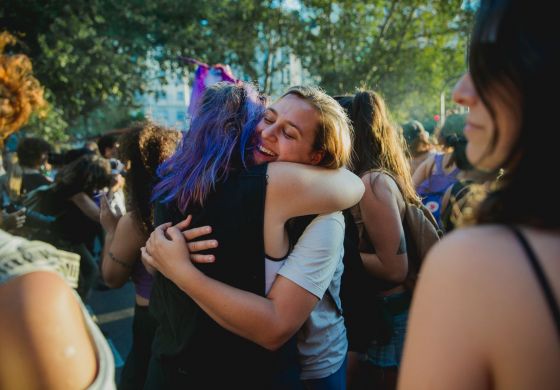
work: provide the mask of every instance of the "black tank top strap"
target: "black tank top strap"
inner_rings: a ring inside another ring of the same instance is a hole
[[[515,226],[509,226],[522,246],[527,256],[540,285],[552,315],[555,322],[558,335],[560,338],[560,308],[553,292],[550,284],[540,264],[536,255],[523,233]]]

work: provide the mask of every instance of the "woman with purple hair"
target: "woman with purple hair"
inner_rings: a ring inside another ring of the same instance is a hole
[[[301,387],[295,336],[316,306],[336,314],[336,307],[325,292],[334,283],[339,287],[342,262],[344,223],[341,213],[332,211],[348,208],[359,201],[364,190],[360,178],[341,168],[349,161],[351,140],[347,117],[336,101],[316,88],[295,86],[266,111],[263,99],[248,85],[219,84],[206,94],[189,133],[174,156],[161,167],[163,178],[156,188],[155,197],[163,200],[156,214],[156,224],[171,221],[177,227],[160,226],[142,251],[145,262],[158,269],[150,306],[160,323],[156,336],[147,386],[222,388],[226,382],[230,388],[259,389],[292,389]],[[289,258],[290,244],[285,226],[290,217],[326,212],[311,223],[307,245],[296,247]],[[345,373],[346,337],[342,317],[328,319],[337,339],[331,340],[342,358],[326,368],[320,366],[322,376],[334,373],[343,378]],[[189,260],[188,249],[183,235],[193,237],[193,230],[180,233],[192,220],[198,234],[208,233],[211,225],[213,238],[200,243],[202,248],[214,247],[209,253],[190,255],[199,263],[195,267]],[[307,357],[298,342],[300,357]],[[316,256],[305,265],[306,255]]]

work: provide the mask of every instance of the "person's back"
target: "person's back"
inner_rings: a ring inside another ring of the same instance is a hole
[[[411,173],[412,175],[422,163],[427,159],[433,156],[436,152],[434,145],[430,141],[430,136],[420,121],[413,120],[403,125],[403,135],[406,141],[406,145],[409,153]]]
[[[224,329],[209,317],[181,290],[172,282],[161,275],[156,275],[149,308],[160,323],[156,333],[152,352],[166,364],[167,378],[176,378],[177,382],[169,385],[175,386],[180,382],[212,388],[218,388],[226,382],[233,387],[236,383],[244,388],[268,388],[266,380],[270,378],[275,367],[274,356],[279,356]],[[192,207],[185,213],[170,210],[160,205],[156,210],[156,225],[170,221],[177,223],[188,214],[193,214],[193,226],[212,225],[213,234],[220,244],[215,250],[215,256],[221,260],[211,264],[199,265],[200,269],[209,276],[233,286],[264,296],[265,291],[264,280],[263,212],[266,181],[266,164],[247,171],[232,172],[227,180],[217,186],[216,191],[209,195],[203,207]],[[220,367],[220,375],[212,375],[216,367]],[[295,355],[295,347],[291,345],[292,350]]]
[[[443,196],[448,188],[457,181],[457,177],[459,170],[453,162],[448,166],[452,157],[451,153],[445,154],[439,153],[424,161],[413,176],[413,180],[415,181],[418,194],[422,197],[422,201],[426,207],[430,210],[439,224]]]

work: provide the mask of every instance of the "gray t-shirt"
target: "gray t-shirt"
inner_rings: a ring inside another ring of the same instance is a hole
[[[325,378],[337,371],[341,366],[346,356],[348,347],[344,319],[339,313],[330,295],[325,293],[328,288],[333,296],[338,299],[343,268],[343,246],[345,225],[343,216],[341,212],[318,215],[308,226],[298,241],[294,249],[277,273],[290,280],[318,297],[319,301],[298,333],[298,348],[302,370],[301,376],[302,380]]]

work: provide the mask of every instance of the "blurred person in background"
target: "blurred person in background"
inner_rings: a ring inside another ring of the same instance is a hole
[[[77,283],[79,256],[58,249],[44,242],[27,240],[7,233],[0,229],[0,333],[5,335],[0,353],[0,388],[13,389],[114,389],[114,362],[109,346],[73,289]],[[42,88],[33,75],[31,63],[26,55],[4,55],[4,46],[17,43],[14,37],[5,32],[0,34],[0,140],[3,140],[27,122],[31,113],[45,107]]]

